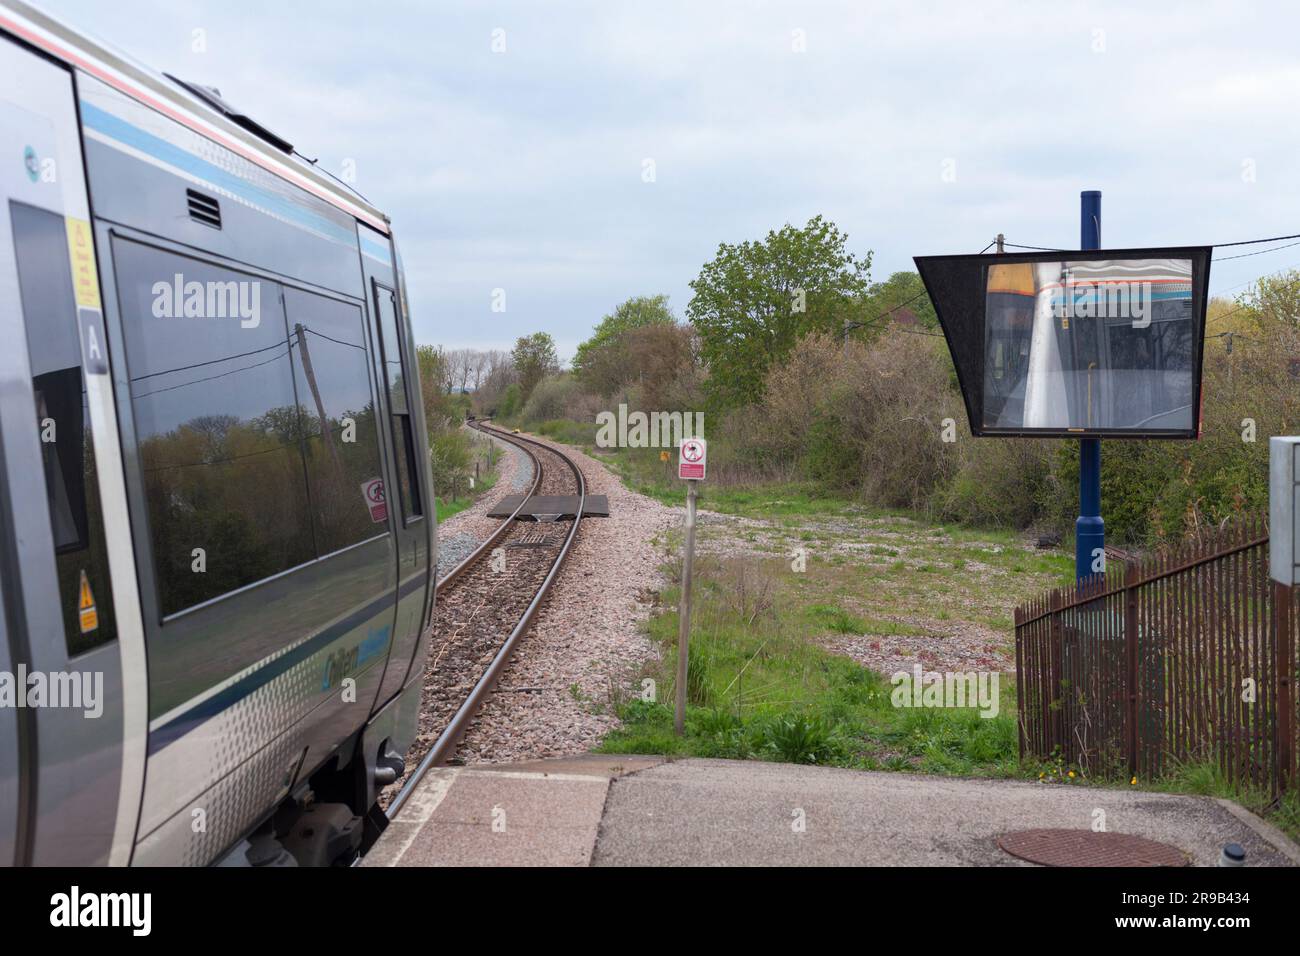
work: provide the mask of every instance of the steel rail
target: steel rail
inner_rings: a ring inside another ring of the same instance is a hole
[[[387,809],[386,816],[391,823],[429,769],[440,764],[452,753],[513,655],[517,646],[526,635],[572,549],[585,507],[586,487],[582,472],[569,457],[555,448],[538,441],[515,434],[508,434],[496,429],[483,427],[481,430],[517,444],[525,443],[544,448],[560,457],[574,474],[578,488],[578,506],[574,520],[554,563],[521,618],[494,657],[488,668]],[[501,526],[509,529],[527,498]],[[536,487],[540,487],[541,466],[538,461]],[[457,573],[470,559],[453,569]],[[485,548],[479,548],[475,555],[480,555]]]
[[[514,510],[491,535],[445,575],[437,580],[435,591],[450,587],[472,565],[485,553],[506,536],[527,501],[528,497],[539,493],[543,476],[541,463],[535,454],[521,443],[513,441],[517,436],[509,435],[496,429],[481,427],[478,421],[470,422],[470,427],[485,434],[500,436],[514,444],[528,455],[533,464],[534,476],[531,488]]]

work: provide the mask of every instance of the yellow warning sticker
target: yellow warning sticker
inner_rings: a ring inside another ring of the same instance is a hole
[[[86,574],[83,569],[80,574],[79,603],[79,616],[80,632],[84,634],[97,629],[98,625],[97,607]]]
[[[68,217],[65,220],[71,268],[71,272],[77,305],[80,308],[101,310],[101,304],[90,223],[84,220]]]

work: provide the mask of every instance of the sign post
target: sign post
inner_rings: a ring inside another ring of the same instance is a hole
[[[687,438],[679,446],[678,477],[687,481],[687,508],[685,526],[686,532],[679,612],[679,630],[674,723],[676,735],[683,736],[684,730],[688,675],[689,640],[696,519],[697,489],[699,481],[706,477],[707,447],[702,438]]]

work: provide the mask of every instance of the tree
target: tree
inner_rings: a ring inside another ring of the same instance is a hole
[[[453,390],[456,374],[453,358],[442,346],[423,345],[417,347],[417,361],[419,365],[422,383],[427,383],[447,394]]]
[[[513,364],[519,375],[520,396],[522,401],[526,402],[533,389],[544,376],[559,371],[559,363],[553,339],[550,335],[544,332],[537,332],[532,335],[518,338],[512,354]]]
[[[475,404],[480,411],[490,413],[497,408],[505,390],[519,378],[509,352],[498,350],[489,350],[486,354],[482,382],[475,389]]]
[[[694,294],[686,312],[699,333],[702,357],[709,367],[709,390],[720,405],[733,406],[753,402],[762,396],[764,375],[771,366],[787,355],[799,338],[812,331],[840,332],[845,321],[861,316],[862,301],[869,290],[870,251],[861,259],[845,250],[848,236],[818,215],[801,229],[789,225],[769,233],[764,241],[720,245],[715,258],[704,265],[698,277],[690,284]]]
[[[420,345],[415,348],[420,379],[421,399],[425,412],[426,425],[430,436],[459,427],[459,422],[464,416],[464,407],[452,394],[452,389],[448,387],[450,360],[449,353],[442,348],[429,345]]]
[[[478,374],[477,370],[482,362],[484,353],[477,350],[465,348],[452,350],[446,353],[450,371],[451,389],[463,393],[468,392],[471,380],[475,380]]]
[[[693,330],[688,325],[656,323],[627,331],[620,339],[629,357],[628,368],[632,374],[625,377],[625,383],[638,387],[641,406],[647,410],[669,410],[673,385],[683,376],[694,370]]]
[[[653,296],[634,296],[621,303],[597,325],[591,338],[578,345],[572,368],[583,386],[596,394],[604,396],[612,395],[636,375],[629,362],[635,358],[627,349],[628,334],[635,330],[654,326],[674,324],[676,320],[668,306],[668,296],[662,294]]]
[[[473,367],[473,382],[472,389],[474,392],[478,391],[488,371],[490,359],[492,353],[488,351],[481,351],[474,353],[477,357]]]
[[[928,329],[938,329],[937,315],[918,273],[910,271],[894,272],[886,281],[872,284],[862,307],[863,317],[859,321],[864,323],[863,332],[870,332],[906,318],[909,311],[921,327]]]
[[[500,417],[508,419],[517,413],[520,409],[521,404],[520,397],[520,385],[516,382],[511,382],[502,393],[497,411]]]

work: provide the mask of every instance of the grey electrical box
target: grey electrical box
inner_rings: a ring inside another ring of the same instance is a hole
[[[1300,437],[1270,437],[1270,572],[1273,579],[1289,586],[1300,583],[1300,551],[1296,548],[1300,540]]]

